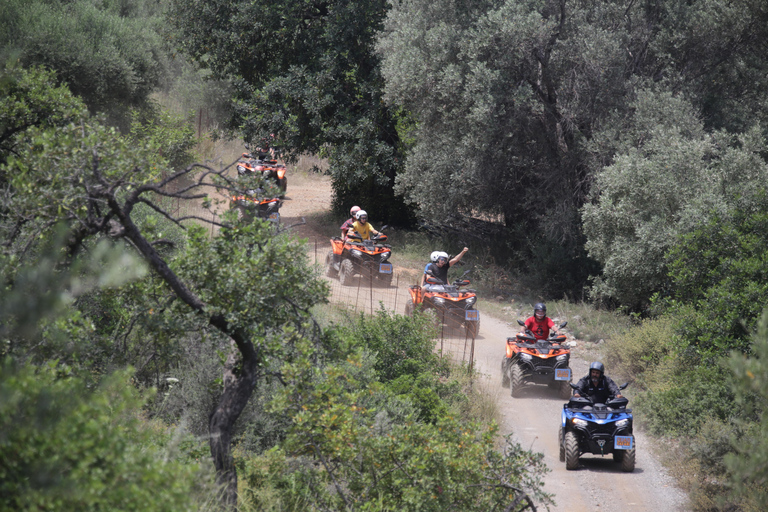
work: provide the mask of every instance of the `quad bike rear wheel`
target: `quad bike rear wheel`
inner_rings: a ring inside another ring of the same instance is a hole
[[[512,363],[508,366],[510,366],[510,383],[509,381],[510,395],[514,398],[519,397],[523,386],[523,374],[522,370],[518,364]]]
[[[567,432],[565,435],[565,440],[564,444],[566,468],[568,470],[574,470],[578,468],[579,452],[578,441],[574,432]]]
[[[328,251],[325,262],[325,275],[328,277],[334,278],[338,275],[338,271],[333,267],[333,260],[334,258],[333,251]]]
[[[351,285],[351,282],[354,275],[354,266],[351,260],[345,258],[341,263],[339,273],[339,278],[341,286],[346,286]]]

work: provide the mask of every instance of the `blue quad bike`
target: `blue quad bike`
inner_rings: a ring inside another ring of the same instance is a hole
[[[603,456],[611,454],[614,461],[620,464],[623,471],[634,472],[636,448],[633,432],[633,418],[631,409],[627,409],[628,400],[622,397],[607,400],[605,404],[593,403],[589,398],[572,396],[567,404],[564,404],[559,432],[559,462],[566,462],[566,470],[576,470],[579,465],[579,457],[586,453]],[[619,389],[624,389],[629,384],[625,383]],[[571,384],[572,389],[577,389],[576,384]]]

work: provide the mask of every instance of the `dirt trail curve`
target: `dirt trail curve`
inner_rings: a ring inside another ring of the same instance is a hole
[[[500,363],[504,348],[504,340],[518,330],[506,322],[483,315],[480,333],[475,344],[475,365],[485,376],[487,389],[498,390],[498,403],[503,415],[502,432],[512,432],[523,447],[544,453],[546,465],[553,471],[545,476],[545,490],[555,496],[556,506],[550,510],[574,512],[589,511],[619,512],[630,511],[661,512],[688,510],[687,499],[649,450],[650,439],[636,431],[637,455],[635,472],[623,473],[610,457],[582,456],[579,470],[567,471],[558,458],[557,433],[563,401],[544,386],[528,386],[520,398],[512,398],[500,383]],[[318,175],[291,181],[289,185],[286,200],[281,210],[283,226],[300,222],[302,215],[328,210],[331,198],[330,181],[326,178]],[[309,238],[312,252],[317,239],[318,255],[324,255],[329,246],[315,231],[311,223],[293,228],[302,237]],[[572,350],[572,367],[575,379],[585,375],[589,364],[581,356],[579,347]],[[394,300],[388,299],[385,304],[402,314],[407,297],[406,287],[401,283]],[[374,290],[373,298],[377,301],[393,290]],[[477,305],[482,314],[482,300]],[[454,346],[461,350],[462,342]]]

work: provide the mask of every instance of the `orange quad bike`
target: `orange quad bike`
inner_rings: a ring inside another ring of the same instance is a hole
[[[273,180],[280,190],[280,198],[284,197],[287,189],[287,180],[286,173],[287,169],[284,164],[278,164],[276,160],[271,160],[265,159],[265,154],[261,153],[254,155],[251,153],[243,153],[236,166],[239,176],[255,175],[259,174],[265,179]]]
[[[387,236],[381,233],[368,240],[363,240],[359,237],[349,236],[344,240],[339,237],[331,237],[331,249],[326,256],[325,267],[325,274],[329,277],[338,277],[342,286],[352,285],[352,280],[355,275],[361,275],[364,283],[375,283],[384,287],[390,287],[393,275],[393,266],[389,259],[391,255],[391,246],[386,244]],[[380,231],[384,231],[388,226],[383,226]]]
[[[571,370],[569,366],[570,354],[570,349],[563,344],[566,339],[565,335],[553,336],[545,340],[537,340],[531,332],[526,329],[526,333],[519,333],[514,337],[508,337],[506,343],[506,353],[502,361],[501,369],[502,373],[502,386],[510,388],[511,397],[519,397],[524,386],[529,383],[540,384],[546,384],[551,388],[556,389],[560,398],[567,399],[571,396]],[[524,322],[518,320],[518,325],[525,326]],[[568,322],[563,322],[559,328],[565,327]]]
[[[280,215],[279,210],[282,204],[282,200],[276,197],[274,198],[263,197],[260,189],[258,190],[249,190],[239,194],[231,195],[230,208],[236,208],[238,213],[238,218],[251,221],[255,218],[260,218],[268,220],[278,226],[280,221]]]
[[[466,330],[467,337],[476,338],[479,332],[480,322],[479,312],[475,308],[477,298],[476,291],[471,289],[463,289],[471,282],[464,277],[471,271],[467,270],[463,275],[451,284],[444,283],[438,278],[430,274],[427,275],[424,289],[418,285],[409,286],[409,292],[411,296],[411,302],[406,304],[406,314],[411,315],[418,306],[425,311],[430,311],[435,317],[439,325],[456,326]]]

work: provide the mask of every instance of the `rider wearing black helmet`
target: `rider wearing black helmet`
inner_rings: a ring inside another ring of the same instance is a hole
[[[521,331],[523,334],[527,330],[531,332],[537,340],[541,339],[546,340],[552,330],[552,334],[556,334],[557,332],[554,321],[550,318],[546,316],[546,305],[543,303],[536,303],[534,306],[534,315],[528,318],[525,322],[524,326],[522,326]]]
[[[605,375],[604,365],[599,362],[593,362],[590,366],[590,370],[588,375],[580,379],[574,392],[574,396],[588,396],[596,403],[604,403],[611,398],[621,398],[622,396],[618,387],[613,380]]]

